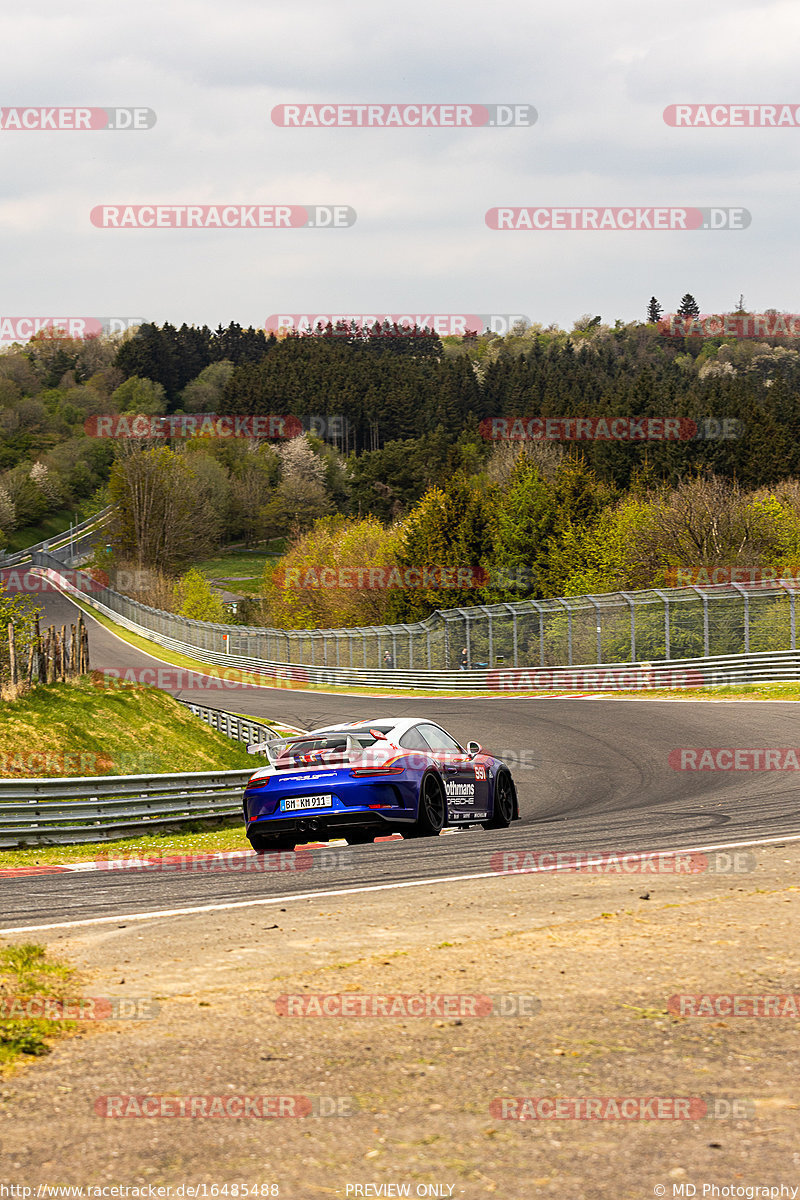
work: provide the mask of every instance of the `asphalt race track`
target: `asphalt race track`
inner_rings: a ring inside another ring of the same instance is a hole
[[[375,719],[386,713],[431,716],[461,740],[476,739],[488,750],[525,764],[514,769],[522,819],[506,831],[463,830],[431,840],[396,841],[312,851],[313,867],[303,871],[226,871],[217,873],[93,871],[0,879],[0,929],[92,919],[303,894],[492,873],[497,850],[578,853],[614,853],[727,846],[800,837],[797,771],[680,771],[669,766],[669,752],[682,747],[783,748],[797,746],[798,706],[792,703],[503,698],[499,699],[449,698],[389,699],[264,688],[212,689],[173,690],[179,697],[253,716],[273,717],[305,729],[338,720]],[[152,658],[123,642],[87,616],[92,669],[156,666]],[[75,621],[76,608],[61,595],[44,595],[45,624]]]

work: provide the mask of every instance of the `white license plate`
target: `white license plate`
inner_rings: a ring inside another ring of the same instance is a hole
[[[292,811],[310,809],[325,807],[332,807],[333,803],[333,794],[323,794],[316,796],[307,796],[291,797],[281,800],[280,805],[280,811]]]

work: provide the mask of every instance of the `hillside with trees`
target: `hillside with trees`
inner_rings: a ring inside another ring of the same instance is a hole
[[[516,327],[510,334],[439,338],[421,330],[329,328],[316,334],[277,336],[231,324],[228,329],[148,324],[126,335],[72,340],[51,330],[0,354],[0,540],[66,509],[84,514],[110,501],[119,507],[112,565],[145,568],[161,579],[158,603],[204,611],[195,586],[172,586],[196,562],[226,545],[256,546],[279,536],[288,544],[283,568],[331,561],[356,566],[366,558],[403,569],[423,564],[475,568],[468,588],[389,588],[382,594],[323,595],[322,589],[286,589],[281,572],[268,566],[263,603],[243,613],[253,623],[334,625],[417,618],[433,608],[664,583],[676,565],[794,565],[797,557],[800,361],[796,339],[670,337],[654,296],[645,323],[605,325],[599,317],[581,317],[569,332],[554,326]],[[310,432],[289,439],[178,437],[116,440],[87,436],[89,418],[111,413],[160,415],[187,413],[292,415]],[[509,441],[489,436],[498,418],[521,431],[530,418],[678,418],[684,437],[667,441]],[[680,305],[689,318],[699,307],[687,293]],[[725,422],[735,436],[714,437]]]

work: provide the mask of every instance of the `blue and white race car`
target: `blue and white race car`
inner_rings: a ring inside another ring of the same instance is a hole
[[[349,844],[371,842],[377,834],[399,832],[405,837],[436,836],[446,826],[482,825],[486,828],[504,828],[519,817],[517,794],[510,770],[502,760],[484,752],[478,743],[470,741],[465,749],[439,725],[426,719],[378,719],[323,728],[251,746],[251,751],[265,751],[269,762],[250,777],[244,795],[244,815],[248,839],[255,850],[291,849],[299,843],[343,836]]]

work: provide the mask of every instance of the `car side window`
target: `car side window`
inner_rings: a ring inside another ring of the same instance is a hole
[[[430,745],[435,750],[439,750],[457,752],[463,752],[458,743],[448,734],[443,730],[431,724],[425,724],[420,727],[422,733]]]
[[[399,745],[406,749],[422,751],[430,751],[431,746],[422,733],[419,726],[414,726],[403,735],[399,740]]]

